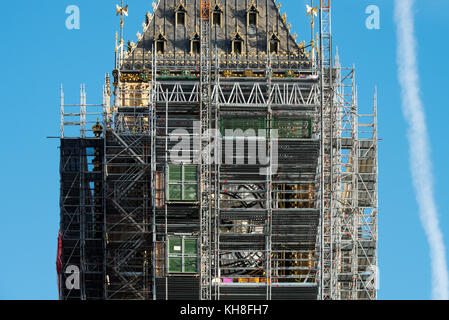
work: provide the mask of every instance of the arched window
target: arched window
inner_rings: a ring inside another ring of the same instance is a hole
[[[185,26],[186,22],[186,17],[187,11],[182,1],[181,2],[176,8],[175,11],[175,20],[176,28],[178,25],[182,25]]]
[[[191,48],[190,53],[193,55],[199,55],[200,53],[200,48],[201,50],[200,43],[200,38],[198,33],[197,32],[191,37],[190,44],[191,44],[190,47]]]
[[[222,26],[223,10],[219,4],[216,4],[212,12],[212,16],[213,24],[215,26],[223,27]]]
[[[163,35],[161,31],[155,38],[154,43],[156,51],[156,53],[159,53],[164,54],[166,49],[166,41],[167,41],[164,35]]]
[[[258,23],[258,19],[259,11],[253,0],[252,2],[248,8],[247,11],[247,23],[248,27],[256,27]]]
[[[273,32],[270,38],[269,43],[269,52],[272,54],[278,54],[279,52],[280,42],[279,38],[275,32]]]
[[[243,51],[244,40],[242,36],[240,34],[238,30],[237,31],[232,41],[232,54],[242,55]]]

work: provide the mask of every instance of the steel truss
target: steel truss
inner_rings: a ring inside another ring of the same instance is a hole
[[[271,88],[267,86],[267,77],[264,81],[256,80],[236,82],[221,78],[223,83],[212,84],[211,101],[215,101],[221,105],[226,106],[237,106],[251,108],[264,107],[270,102],[280,106],[284,105],[304,108],[309,107],[317,107],[311,103],[317,94],[318,87],[316,83],[317,78],[314,76],[309,76],[305,82],[301,83],[288,80],[272,80]],[[156,103],[164,103],[167,101],[170,103],[199,103],[198,82],[176,82],[164,81],[164,88],[161,83],[156,84],[155,99]]]

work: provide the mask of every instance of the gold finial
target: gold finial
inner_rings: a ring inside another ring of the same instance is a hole
[[[123,38],[124,20],[124,16],[128,16],[128,5],[124,6],[123,1],[124,0],[121,0],[121,5],[116,5],[116,15],[121,17],[120,24],[120,34],[121,32],[120,39],[120,59],[124,58],[123,57],[123,52],[124,42]]]
[[[123,5],[123,0],[121,2],[121,6],[117,5],[116,4],[117,12],[117,16],[120,15],[123,17],[123,15],[126,16],[128,16],[128,6],[127,4],[124,8]]]
[[[121,6],[117,5],[116,6],[116,15],[119,16],[120,14],[121,18],[121,22],[120,26],[122,30],[124,26],[124,16],[128,16],[128,5],[124,6],[123,5],[123,0],[121,0]]]
[[[118,32],[116,32],[115,37],[115,67],[117,70],[118,66],[118,59],[119,61],[118,52]]]
[[[307,15],[311,17],[311,21],[312,37],[313,38],[314,29],[315,23],[315,18],[318,14],[318,7],[313,7],[313,0],[312,0],[311,4],[312,6],[307,5],[306,7],[307,9]]]
[[[115,39],[115,51],[117,54],[118,50],[118,32],[116,32]]]

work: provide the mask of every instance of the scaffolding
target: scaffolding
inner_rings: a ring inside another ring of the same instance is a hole
[[[321,144],[319,173],[320,177],[320,239],[319,243],[320,247],[320,299],[334,299],[337,280],[336,274],[335,239],[335,215],[338,205],[334,200],[338,179],[339,159],[338,155],[339,145],[335,144],[339,135],[337,114],[334,107],[334,72],[333,63],[331,17],[331,5],[330,0],[320,0],[320,28],[319,49],[320,91],[320,140]]]
[[[103,200],[103,139],[95,136],[93,132],[98,133],[97,120],[104,115],[104,108],[107,104],[105,90],[104,93],[104,104],[87,104],[85,86],[82,84],[80,91],[80,104],[65,104],[65,97],[62,85],[60,91],[61,95],[60,108],[61,112],[60,183],[60,240],[62,245],[59,259],[61,263],[61,269],[58,275],[60,296],[64,299],[89,299],[93,300],[102,299],[103,277],[103,255],[104,251],[103,240],[104,231],[103,226],[104,211]],[[79,289],[69,288],[65,285],[69,275],[65,272],[70,269],[75,270],[83,284]],[[90,125],[95,127],[91,130],[85,128]]]
[[[211,62],[210,17],[211,7],[210,0],[202,0],[200,6],[201,13],[200,18],[201,41],[200,46],[200,86],[201,90],[200,105],[200,178],[199,182],[200,188],[200,264],[201,273],[200,276],[201,300],[210,300],[212,292],[212,266],[213,262],[212,255],[212,217],[213,213],[212,190],[212,151],[210,147],[212,142],[211,137],[211,119],[212,115],[211,104]]]
[[[370,115],[359,114],[355,81],[355,68],[341,68],[339,54],[332,55],[331,10],[329,1],[321,1],[319,49],[313,42],[308,52],[304,46],[287,54],[231,55],[220,53],[210,30],[216,26],[212,16],[222,10],[204,0],[199,4],[200,56],[172,55],[159,51],[157,36],[148,51],[120,52],[111,93],[108,76],[105,81],[102,104],[95,106],[86,104],[85,88],[81,87],[81,100],[76,113],[67,113],[61,89],[61,228],[63,236],[62,264],[80,266],[81,290],[66,291],[61,284],[61,299],[188,299],[219,300],[258,299],[376,299],[377,245],[377,97]],[[68,138],[68,127],[80,126],[79,136]],[[149,15],[145,31],[149,30],[155,15]],[[96,113],[87,110],[96,107],[102,109]],[[161,10],[159,1],[154,10]],[[258,11],[250,6],[248,12]]]

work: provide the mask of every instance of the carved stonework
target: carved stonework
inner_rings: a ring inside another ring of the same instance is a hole
[[[140,76],[140,74],[121,74],[120,77],[120,81],[123,82],[139,82],[141,81]]]

